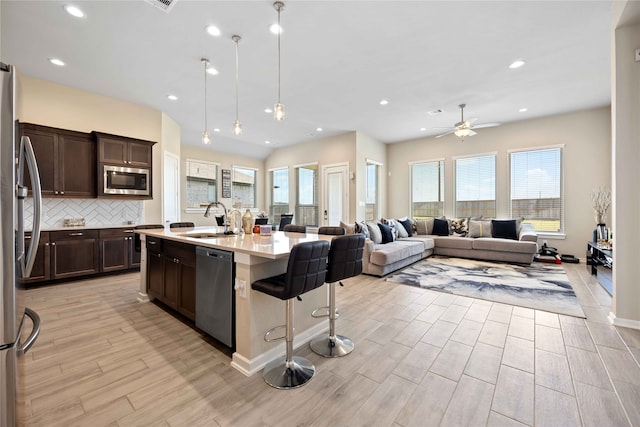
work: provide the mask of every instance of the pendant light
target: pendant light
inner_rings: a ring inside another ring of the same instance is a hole
[[[204,67],[204,130],[202,133],[202,143],[206,145],[211,144],[211,140],[207,125],[207,70],[209,62],[207,58],[202,58],[201,61]]]
[[[280,13],[284,8],[284,3],[280,1],[276,1],[273,6],[276,10],[278,14],[278,31],[277,35],[278,39],[278,98],[277,102],[274,106],[274,119],[278,121],[284,120],[285,116],[284,106],[281,102],[280,91],[281,60],[280,62],[281,52],[281,44],[280,40],[281,38],[282,28],[280,24]]]
[[[235,58],[236,72],[235,81],[236,87],[235,85],[236,97],[236,115],[235,120],[233,124],[233,133],[237,136],[242,135],[242,124],[238,118],[238,108],[239,103],[238,98],[238,92],[239,70],[239,62],[238,45],[241,38],[239,35],[233,35],[232,38],[235,44]]]

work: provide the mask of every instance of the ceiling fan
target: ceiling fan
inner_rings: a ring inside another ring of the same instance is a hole
[[[473,123],[478,120],[475,118],[470,118],[466,120],[464,118],[464,109],[466,105],[464,103],[459,105],[461,112],[461,121],[457,123],[451,128],[443,128],[445,129],[449,129],[448,131],[442,134],[436,136],[436,139],[453,133],[457,136],[462,140],[464,140],[464,137],[476,135],[477,133],[472,129],[484,128],[491,127],[500,126],[501,123],[490,123],[475,125],[474,127]]]

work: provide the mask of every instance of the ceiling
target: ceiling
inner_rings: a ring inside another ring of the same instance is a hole
[[[273,149],[356,130],[386,144],[438,134],[461,119],[458,104],[466,102],[465,117],[479,117],[478,123],[509,122],[610,105],[610,49],[611,1],[318,1],[286,0],[281,16],[281,98],[286,107],[286,119],[279,123],[263,110],[277,102],[277,38],[267,28],[278,19],[271,1],[208,1],[176,0],[168,13],[144,1],[1,1],[2,61],[18,66],[23,74],[164,111],[181,126],[181,143],[200,145],[204,122],[204,75],[201,57],[207,57],[220,74],[208,77],[208,126],[213,138],[211,149],[264,159]],[[245,130],[239,138],[231,133],[235,116],[235,46],[230,36],[240,34],[239,116]],[[87,16],[77,19],[64,12],[64,4],[78,5]],[[212,38],[204,29],[212,23],[222,30],[222,36]],[[507,68],[514,59],[526,59],[526,65],[518,69]],[[47,61],[54,56],[66,62],[64,67],[56,67]],[[440,108],[443,113],[432,116],[427,113]],[[167,94],[177,95],[178,101],[167,100]]]

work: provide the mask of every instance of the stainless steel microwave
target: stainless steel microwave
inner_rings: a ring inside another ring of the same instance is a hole
[[[149,196],[150,192],[149,169],[132,168],[107,165],[103,165],[104,179],[104,194],[121,195]]]

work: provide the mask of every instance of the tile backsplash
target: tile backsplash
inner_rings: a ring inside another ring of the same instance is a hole
[[[42,228],[62,227],[65,218],[84,218],[86,227],[96,227],[118,225],[124,225],[128,223],[139,224],[144,221],[143,201],[131,200],[85,199],[43,198]],[[33,200],[30,198],[25,201],[25,225],[27,229],[31,228],[33,220]]]

